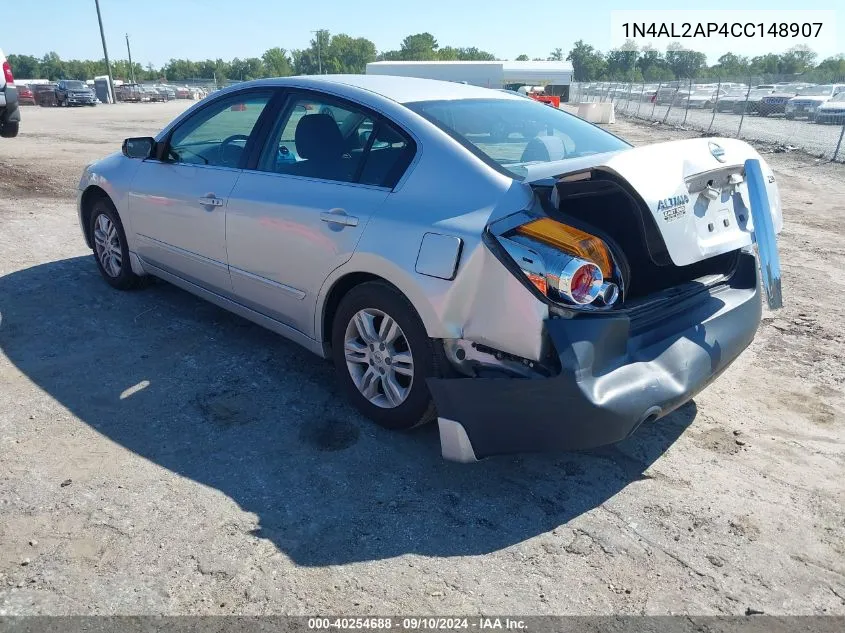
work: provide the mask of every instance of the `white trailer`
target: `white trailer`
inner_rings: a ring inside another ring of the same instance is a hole
[[[447,62],[427,61],[387,61],[367,63],[366,73],[372,75],[389,75],[413,77],[458,82],[489,88],[501,88],[503,75],[501,62],[484,62],[462,61]]]
[[[542,86],[555,86],[554,90],[546,91],[550,94],[561,95],[567,93],[572,79],[572,66],[567,62],[545,61],[526,62],[492,61],[382,61],[367,64],[366,74],[405,76],[459,82],[490,88],[514,87],[519,85]]]

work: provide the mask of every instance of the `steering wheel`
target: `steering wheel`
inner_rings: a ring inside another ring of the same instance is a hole
[[[219,147],[220,162],[226,165],[230,165],[231,162],[234,162],[236,167],[243,148],[235,146],[240,151],[236,156],[234,161],[227,160],[227,152],[230,145],[234,142],[240,140],[247,141],[249,137],[248,135],[240,134],[234,134],[224,139]]]

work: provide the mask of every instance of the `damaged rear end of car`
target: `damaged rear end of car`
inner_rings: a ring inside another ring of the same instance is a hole
[[[587,449],[624,440],[644,422],[659,419],[687,402],[725,370],[753,340],[763,312],[755,246],[765,267],[764,284],[771,308],[780,306],[780,275],[774,236],[782,228],[782,214],[775,176],[754,149],[744,142],[728,139],[692,139],[560,160],[539,161],[524,165],[521,180],[534,191],[529,207],[491,221],[483,232],[483,245],[458,274],[472,279],[473,292],[460,339],[444,340],[444,349],[458,376],[428,380],[437,409],[443,455],[448,459],[467,462],[503,453]]]

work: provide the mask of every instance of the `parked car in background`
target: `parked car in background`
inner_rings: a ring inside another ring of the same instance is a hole
[[[33,84],[32,89],[35,101],[38,106],[50,107],[58,105],[56,98],[56,83],[44,83],[42,84]]]
[[[7,138],[11,138],[17,136],[19,130],[20,120],[20,110],[18,100],[18,93],[14,82],[14,78],[11,67],[1,48],[0,50],[0,137]]]
[[[58,105],[63,107],[77,105],[84,105],[95,106],[97,102],[96,96],[93,90],[87,86],[85,82],[77,80],[60,80],[56,85],[55,91],[56,101]]]
[[[840,124],[845,123],[845,91],[841,91],[831,99],[819,105],[812,120],[817,123],[823,124],[826,123],[833,123]]]
[[[174,100],[176,99],[176,93],[175,89],[170,86],[166,85],[157,85],[153,87],[163,96],[165,101]]]
[[[764,117],[777,114],[784,114],[789,100],[797,94],[798,87],[782,86],[777,87],[774,93],[761,97],[758,107],[758,114]]]
[[[815,117],[816,110],[820,106],[845,90],[845,84],[825,84],[800,89],[797,95],[788,101],[785,107],[785,115],[787,119],[802,118],[807,118],[811,120]]]
[[[772,94],[773,88],[769,89],[763,88],[754,88],[750,90],[746,89],[736,90],[720,98],[716,107],[718,112],[732,112],[736,114],[754,114],[758,112],[761,99],[766,96]]]
[[[734,112],[737,114],[759,114],[762,99],[774,93],[775,87],[756,87],[748,93],[747,104],[745,100],[735,104]]]
[[[142,89],[147,98],[146,100],[150,102],[162,102],[166,100],[165,95],[160,92],[152,86],[142,86]]]
[[[139,84],[133,83],[125,83],[115,87],[115,94],[117,101],[138,103],[144,100],[145,94],[143,88]],[[148,95],[146,100],[149,100]]]
[[[689,89],[669,86],[664,86],[657,91],[656,96],[656,101],[658,105],[669,105],[675,103],[689,93]]]
[[[18,97],[20,105],[36,105],[34,94],[30,86],[26,85],[18,85]]]
[[[686,92],[679,94],[676,104],[682,107],[701,109],[708,109],[713,107],[717,100],[717,96],[721,97],[728,93],[725,90],[705,88],[706,89],[697,89],[691,92]]]
[[[727,93],[721,96],[715,106],[716,112],[732,112],[734,109],[737,102],[744,102],[746,98],[747,89],[732,89],[727,91]]]
[[[103,280],[116,290],[136,287],[142,275],[154,275],[285,336],[334,363],[339,388],[362,413],[388,429],[406,429],[437,418],[444,458],[462,461],[515,452],[586,449],[623,440],[640,426],[668,415],[708,385],[752,342],[761,319],[761,287],[780,292],[770,273],[760,280],[752,246],[755,240],[762,257],[777,257],[775,235],[784,225],[776,176],[753,147],[735,138],[696,138],[636,147],[569,113],[504,92],[444,81],[373,75],[317,75],[246,82],[226,89],[186,110],[155,137],[126,138],[122,151],[86,167],[79,182],[78,211],[81,230]],[[509,138],[507,144],[478,132],[480,120],[503,121],[509,130],[539,127],[545,134]]]

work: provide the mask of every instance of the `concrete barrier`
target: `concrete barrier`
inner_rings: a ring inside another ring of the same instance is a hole
[[[611,124],[615,123],[614,103],[610,102],[600,102],[598,103],[579,103],[577,115],[589,122],[605,124]]]

